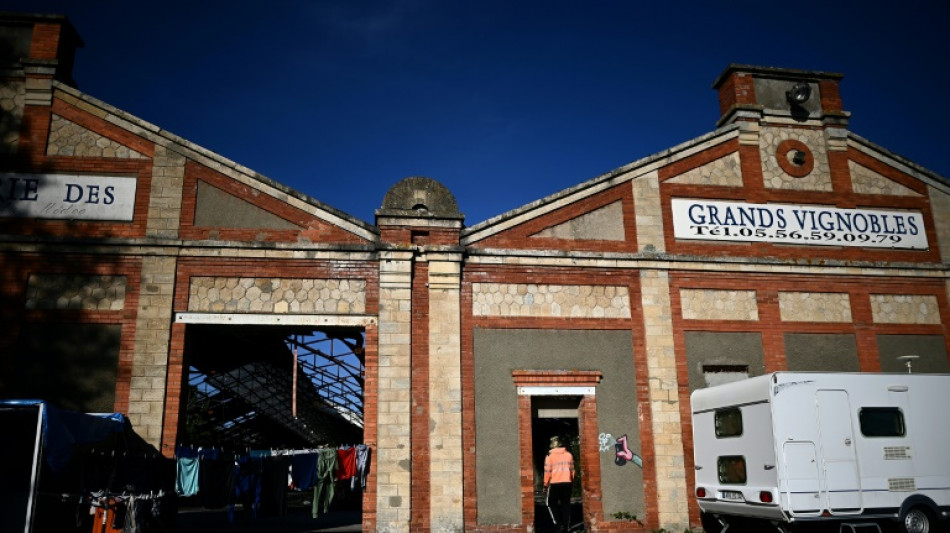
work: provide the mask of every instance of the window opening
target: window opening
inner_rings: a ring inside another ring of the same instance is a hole
[[[705,380],[707,386],[710,387],[747,379],[749,375],[748,365],[703,365],[703,372]]]
[[[746,464],[743,456],[719,456],[717,464],[717,468],[719,481],[724,484],[743,484],[747,482],[746,471]]]
[[[859,421],[862,434],[868,437],[903,437],[905,434],[904,420],[903,415],[899,408],[893,407],[865,407],[860,409],[859,414]]]
[[[729,408],[727,409],[717,410],[714,417],[715,423],[715,433],[717,438],[732,437],[742,436],[743,431],[742,414],[740,408]]]
[[[178,441],[189,444],[235,448],[308,447],[326,444],[355,444],[363,441],[363,394],[365,382],[364,337],[362,330],[354,328],[325,328],[317,330],[299,330],[260,326],[190,326],[187,334],[186,359],[188,366],[187,399]]]

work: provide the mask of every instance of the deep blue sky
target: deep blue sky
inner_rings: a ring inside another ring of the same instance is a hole
[[[950,30],[950,3],[942,1],[788,2],[751,1],[695,2],[476,0],[191,2],[0,0],[0,10],[66,14],[87,44],[78,54],[74,74],[80,90],[370,223],[387,190],[405,176],[422,175],[441,181],[455,194],[469,226],[715,129],[719,105],[711,84],[730,62],[843,73],[842,94],[845,109],[853,113],[850,130],[945,177],[950,177]]]

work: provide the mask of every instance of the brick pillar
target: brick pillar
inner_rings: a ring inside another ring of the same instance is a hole
[[[180,220],[186,158],[162,146],[156,146],[153,162],[151,186],[146,231],[147,236],[177,239],[179,235],[178,231]]]
[[[665,245],[662,206],[660,195],[658,172],[653,171],[632,181],[634,204],[635,206],[638,252],[654,252],[661,253],[666,251]]]
[[[688,526],[688,494],[684,466],[684,450],[678,393],[679,387],[673,341],[673,331],[669,277],[666,271],[641,271],[641,293],[646,335],[644,341],[646,350],[649,384],[649,397],[654,439],[653,457],[644,459],[654,461],[656,469],[657,502],[659,526],[672,531],[680,531]]]
[[[173,320],[173,301],[177,264],[176,257],[148,256],[143,259],[136,323],[133,361],[129,397],[129,419],[136,431],[150,443],[157,447],[161,445],[164,418],[168,361]],[[185,157],[156,145],[145,235],[151,237],[177,238],[184,176]],[[177,416],[177,410],[170,411],[168,416]],[[177,420],[167,420],[168,424],[177,425]]]
[[[137,313],[133,361],[130,384],[128,416],[137,433],[152,445],[159,447],[162,435],[167,366],[171,332],[176,257],[145,257],[143,261]]]
[[[430,531],[435,532],[462,532],[464,527],[463,505],[462,429],[461,408],[462,395],[461,382],[461,253],[432,253],[427,255],[429,262],[428,286],[429,290],[429,419],[430,479]]]
[[[409,532],[411,493],[410,406],[411,400],[411,282],[413,253],[409,251],[389,251],[380,253],[378,385],[377,412],[377,455],[376,460],[377,484],[376,517],[377,531],[396,532]]]

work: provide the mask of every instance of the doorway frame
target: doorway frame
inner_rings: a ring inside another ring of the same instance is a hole
[[[532,397],[537,396],[564,396],[579,397],[578,414],[578,433],[584,474],[581,479],[583,518],[585,529],[590,530],[590,524],[603,522],[603,512],[598,441],[598,429],[596,397],[596,387],[601,381],[603,376],[601,371],[561,370],[517,370],[512,373],[518,399],[521,494],[522,498],[522,527],[535,525],[532,413]]]

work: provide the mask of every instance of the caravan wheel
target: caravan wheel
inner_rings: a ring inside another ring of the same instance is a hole
[[[723,530],[723,525],[716,516],[701,511],[700,515],[702,527],[705,533],[721,533]]]
[[[901,522],[901,531],[905,533],[929,533],[932,531],[933,519],[930,513],[927,509],[918,506],[911,509],[906,513]]]

